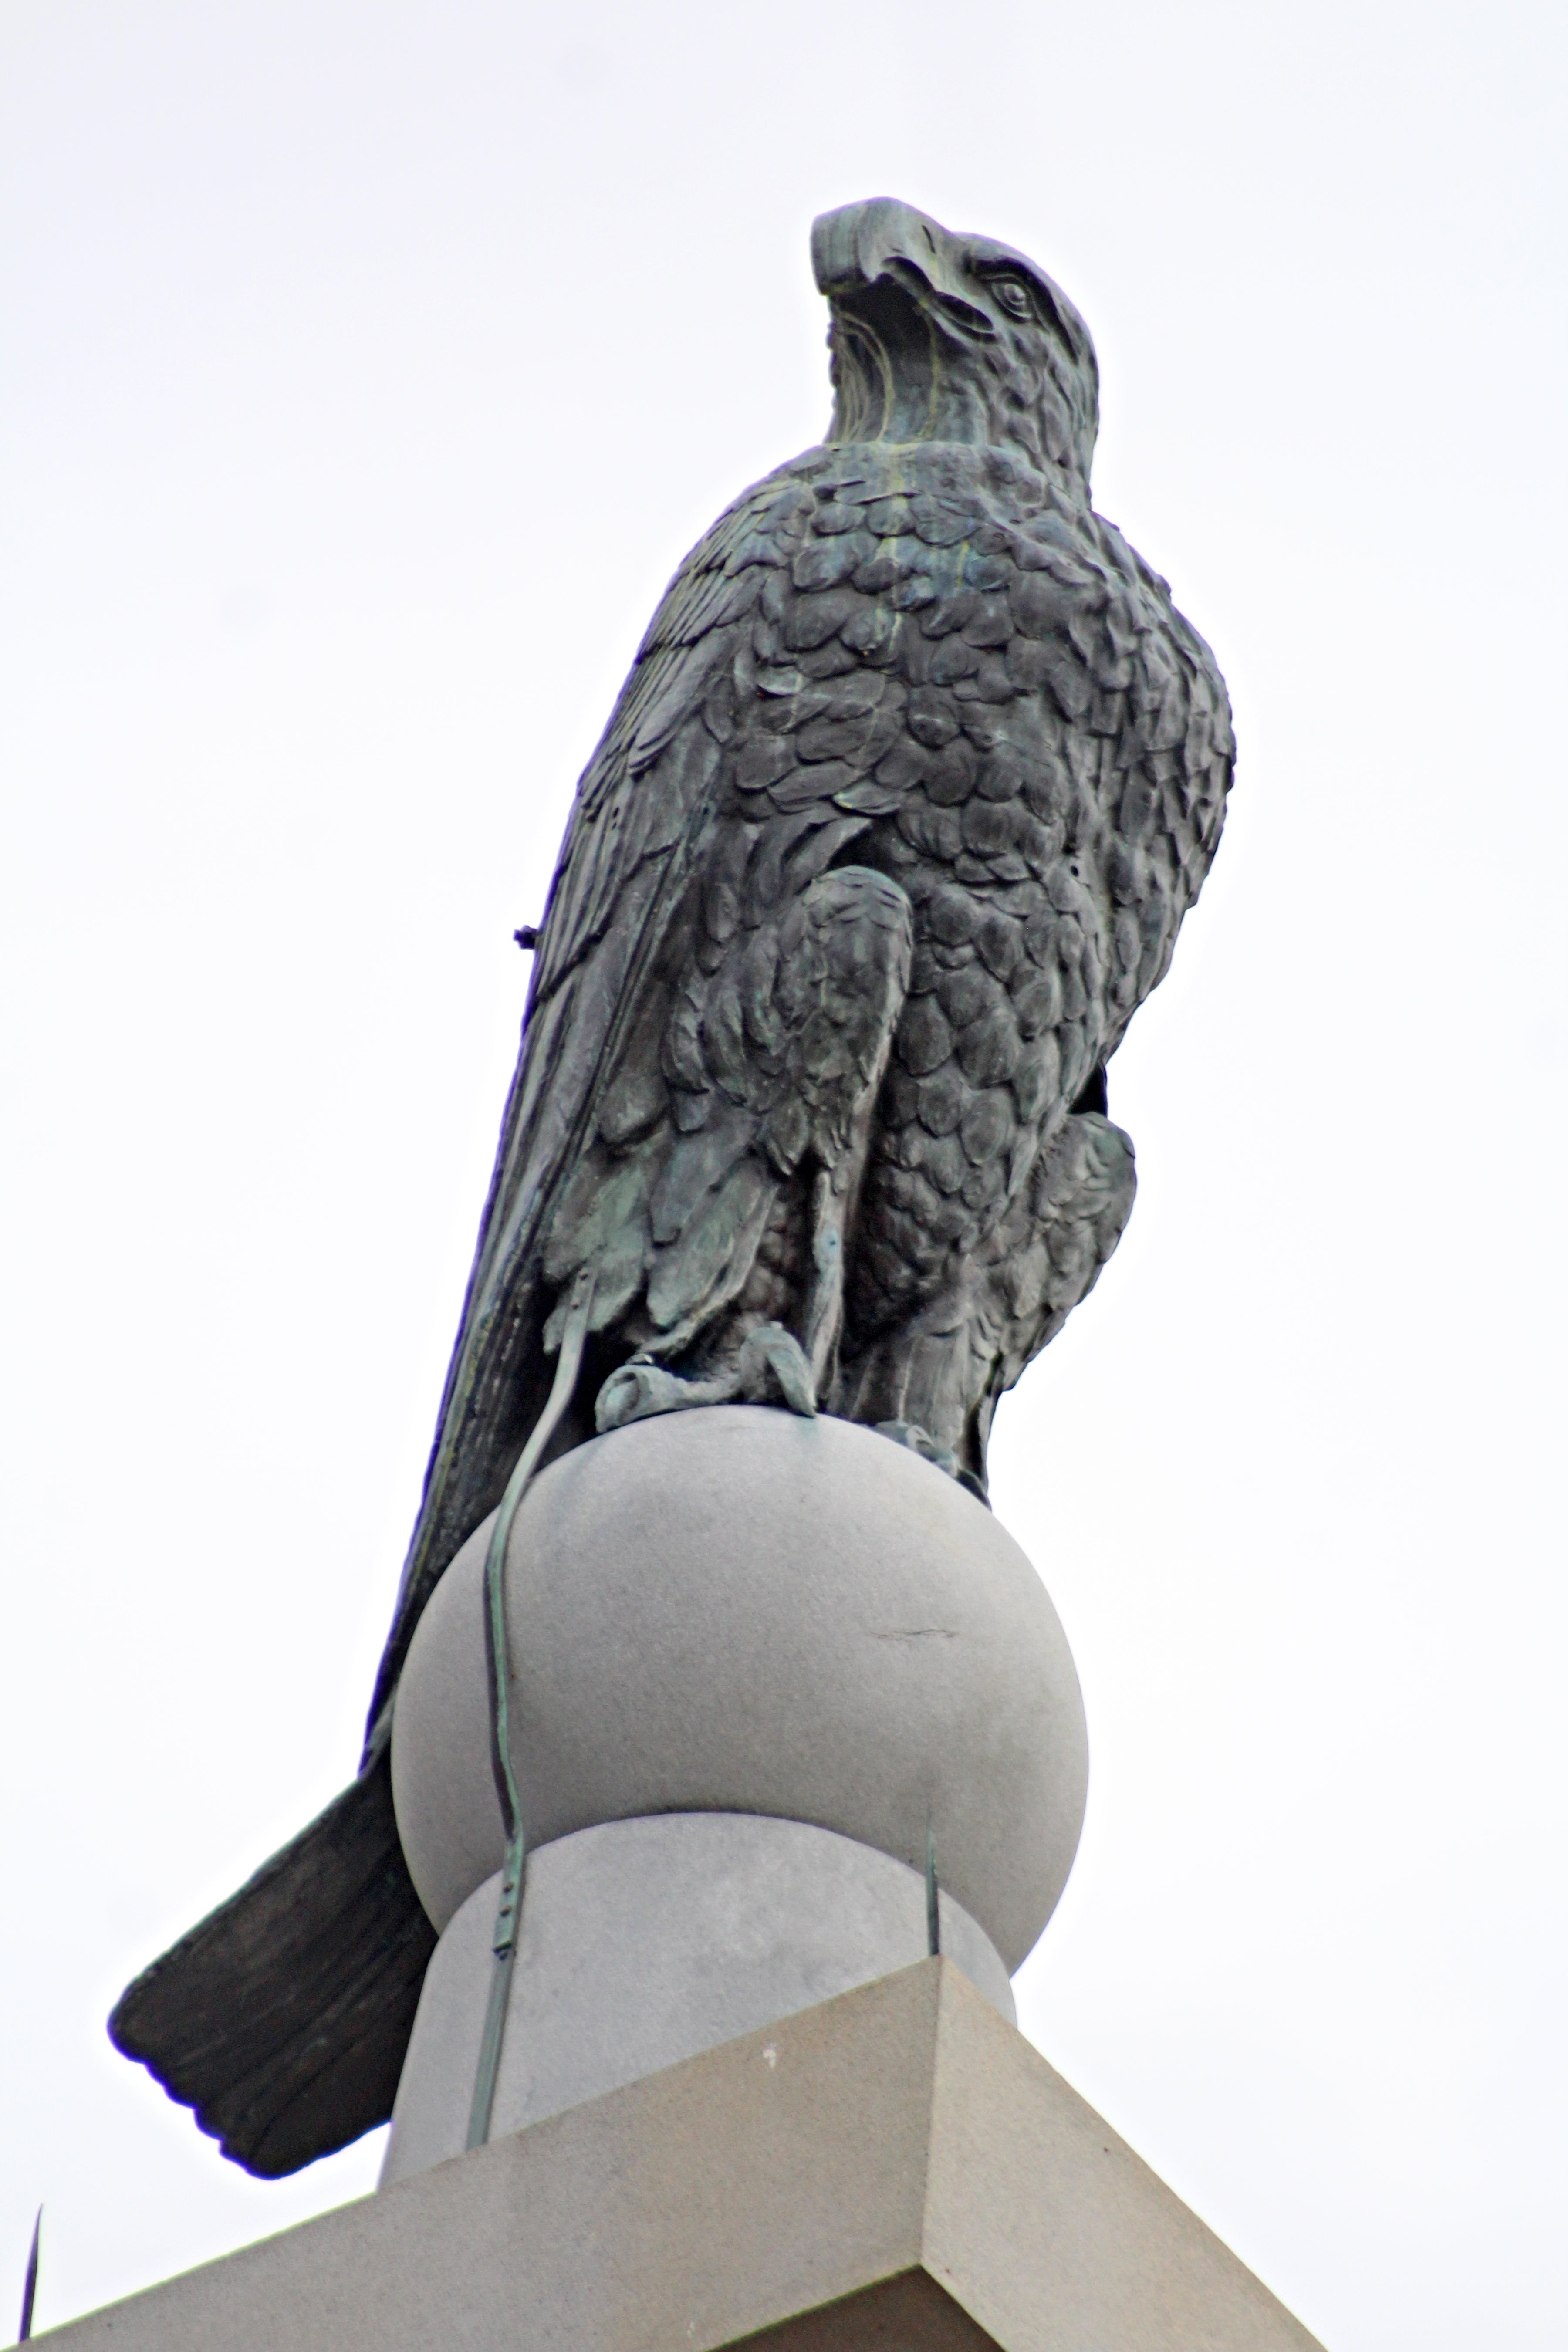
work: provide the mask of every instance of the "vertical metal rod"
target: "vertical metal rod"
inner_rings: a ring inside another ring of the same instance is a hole
[[[934,1832],[931,1821],[928,1815],[926,1866],[926,1901],[929,1957],[940,1957],[941,1949],[939,1889],[936,1866]]]
[[[526,1831],[510,1752],[508,1691],[510,1661],[505,1583],[506,1551],[518,1507],[575,1388],[595,1287],[593,1269],[584,1268],[576,1277],[562,1337],[554,1382],[547,1403],[514,1467],[497,1513],[487,1551],[484,1580],[486,1647],[489,1685],[491,1759],[506,1843],[492,1950],[494,1965],[472,2097],[467,2143],[469,2149],[484,2145],[489,2136],[516,1954],[527,1855]]]
[[[18,2338],[18,2344],[30,2341],[38,2272],[41,2221],[43,2207],[40,2203],[37,2215],[26,2269]]]

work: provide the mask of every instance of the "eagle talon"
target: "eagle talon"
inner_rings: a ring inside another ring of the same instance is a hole
[[[900,1420],[889,1420],[875,1423],[877,1433],[892,1442],[905,1446],[951,1476],[958,1477],[959,1464],[955,1454],[918,1424]]]
[[[918,1424],[897,1419],[875,1423],[876,1432],[890,1441],[905,1446],[942,1471],[989,1509],[989,1497],[984,1484],[975,1474],[963,1465],[955,1454]]]
[[[748,1402],[771,1403],[781,1401],[789,1410],[804,1417],[815,1418],[816,1412],[816,1384],[810,1363],[801,1344],[782,1325],[769,1322],[750,1332],[741,1350],[738,1367],[740,1393]]]
[[[710,1401],[699,1391],[702,1384],[684,1381],[654,1363],[634,1359],[611,1374],[599,1390],[595,1407],[595,1427],[601,1434],[647,1418]]]
[[[780,1403],[804,1417],[816,1417],[815,1381],[805,1353],[795,1338],[777,1323],[762,1325],[749,1334],[731,1370],[708,1379],[682,1378],[647,1358],[633,1358],[605,1380],[595,1403],[595,1426],[601,1434],[658,1414],[737,1401],[772,1405]]]

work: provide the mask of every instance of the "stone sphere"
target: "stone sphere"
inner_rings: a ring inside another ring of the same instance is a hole
[[[666,1812],[755,1813],[818,1824],[924,1871],[929,1823],[941,1885],[976,1921],[1016,1970],[1058,1901],[1077,1848],[1087,1790],[1087,1738],[1079,1687],[1061,1623],[1028,1559],[987,1509],[936,1467],[874,1432],[826,1415],[810,1422],[772,1408],[723,1405],[637,1423],[571,1451],[536,1479],[516,1516],[506,1556],[511,1750],[531,1847],[600,1823]],[[500,1865],[503,1840],[490,1767],[483,1613],[487,1520],[458,1551],[416,1629],[395,1702],[391,1769],[400,1833],[416,1891],[438,1929]]]

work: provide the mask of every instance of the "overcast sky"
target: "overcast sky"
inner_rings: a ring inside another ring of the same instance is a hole
[[[829,402],[806,233],[818,210],[883,193],[1026,249],[1066,286],[1097,336],[1105,395],[1096,500],[1171,582],[1231,681],[1241,758],[1215,874],[1110,1079],[1140,1156],[1139,1208],[1101,1286],[999,1413],[995,1507],[1046,1576],[1079,1662],[1094,1765],[1085,1842],[1063,1906],[1018,1981],[1029,2036],[1334,2352],[1559,2352],[1568,2337],[1562,1407],[1563,1077],[1564,19],[1556,5],[1061,5],[1058,0],[533,5],[466,0],[8,0],[0,8],[4,881],[5,1374],[0,2334],[11,2321],[36,2202],[47,2200],[40,2327],[371,2188],[382,2136],[279,2186],[247,2179],[104,2037],[119,1988],[297,1829],[348,1777],[416,1497],[514,1050],[527,971],[510,934],[539,912],[572,789],[662,583],[734,491],[821,435]]]

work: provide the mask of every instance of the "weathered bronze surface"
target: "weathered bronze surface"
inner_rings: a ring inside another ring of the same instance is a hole
[[[1136,1007],[1162,977],[1219,839],[1233,759],[1227,698],[1213,657],[1157,578],[1089,503],[1099,380],[1088,329],[1058,289],[1024,257],[882,200],[825,215],[812,236],[816,280],[831,304],[835,413],[827,439],[740,497],[679,567],[581,782],[539,939],[524,1036],[423,1501],[372,1709],[361,1781],[241,1893],[128,1990],[111,2029],[253,2170],[283,2172],[353,2137],[386,2113],[429,1937],[400,1864],[384,1781],[391,1702],[412,1630],[446,1563],[497,1501],[550,1389],[565,1301],[580,1274],[595,1282],[584,1372],[552,1451],[638,1416],[735,1397],[841,1414],[900,1436],[981,1490],[994,1406],[1092,1286],[1125,1226],[1135,1190],[1131,1143],[1106,1117],[1105,1070]]]

